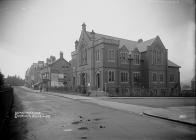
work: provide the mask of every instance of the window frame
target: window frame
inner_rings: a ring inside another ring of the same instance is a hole
[[[96,49],[95,54],[95,58],[96,62],[99,62],[100,60],[100,49]]]
[[[108,70],[108,83],[114,83],[115,79],[115,70]],[[110,75],[110,71],[111,73],[111,78]],[[111,79],[111,80],[110,81],[110,79]]]
[[[169,82],[174,83],[175,81],[175,75],[174,74],[170,74],[169,77]],[[173,77],[171,81],[171,75]]]
[[[164,83],[164,74],[165,73],[161,72],[159,74],[159,82]],[[162,75],[162,79],[161,81],[161,77]]]
[[[120,63],[123,64],[128,64],[128,52],[125,51],[121,51],[120,54]]]
[[[155,83],[158,81],[157,76],[157,72],[152,72],[152,82]],[[155,81],[154,78],[154,74],[155,76]]]
[[[163,56],[164,53],[161,48],[154,48],[152,51],[152,65],[163,65],[164,55]]]
[[[108,62],[115,62],[115,50],[113,49],[108,49],[108,57],[107,55],[108,59]],[[113,54],[113,55],[112,56],[112,54]]]
[[[134,72],[133,73],[133,83],[136,83],[140,81],[141,73],[138,71]],[[136,78],[137,80],[135,82],[135,75],[136,73]],[[137,76],[137,74],[138,74],[138,75]]]
[[[120,74],[120,82],[123,83],[128,83],[129,81],[129,73],[126,71],[121,71]]]
[[[139,53],[134,53],[133,56],[133,64],[136,65],[140,65],[141,54]]]

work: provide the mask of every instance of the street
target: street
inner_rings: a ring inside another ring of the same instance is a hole
[[[71,99],[37,92],[32,92],[20,87],[15,87],[14,91],[17,98],[21,105],[18,109],[15,110],[15,119],[20,122],[18,128],[17,133],[20,133],[21,138],[29,140],[77,140],[81,139],[102,140],[150,140],[190,140],[196,138],[195,131],[195,126],[190,126],[182,124],[161,119],[158,119],[142,115],[133,112],[127,112],[115,109],[94,104],[90,102],[85,102],[81,100],[77,99]],[[28,114],[27,116],[20,116],[21,113]],[[20,127],[21,124],[24,127]],[[18,116],[16,115],[18,112]]]

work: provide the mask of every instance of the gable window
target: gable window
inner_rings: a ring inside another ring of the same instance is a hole
[[[157,54],[158,52],[157,57],[157,62],[158,64],[162,64],[162,55],[161,50],[158,50]]]
[[[108,82],[114,82],[115,78],[115,72],[113,70],[109,70],[108,73]]]
[[[121,82],[128,82],[128,72],[121,72],[120,75]]]
[[[155,82],[157,81],[157,73],[153,72],[152,75],[152,81]]]
[[[95,55],[95,60],[98,61],[100,60],[100,50],[98,50],[100,49],[96,50]]]
[[[128,62],[127,63],[128,53],[126,52],[120,52],[120,60],[122,64],[127,64]]]
[[[87,49],[82,47],[80,51],[80,65],[84,65],[87,64]]]
[[[133,72],[133,81],[135,82],[139,82],[140,80],[140,72]]]
[[[174,82],[174,74],[170,74],[169,80],[171,81],[169,82]]]
[[[157,65],[159,65],[163,63],[163,54],[161,50],[162,49],[154,49],[152,53],[152,64]]]
[[[111,62],[115,61],[115,53],[114,49],[109,49],[108,52],[108,61],[113,61]]]
[[[134,59],[133,57],[134,61],[133,60],[134,64],[135,65],[139,65],[140,63],[140,54],[136,53],[138,54],[135,54],[133,55]]]

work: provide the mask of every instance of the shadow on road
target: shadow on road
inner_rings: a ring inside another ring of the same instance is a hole
[[[3,135],[4,139],[9,140],[24,140],[26,139],[27,131],[28,133],[26,119],[24,118],[15,118],[15,112],[23,112],[24,110],[22,103],[22,102],[14,92],[14,103],[13,105],[11,119],[10,117],[5,128],[3,131]]]

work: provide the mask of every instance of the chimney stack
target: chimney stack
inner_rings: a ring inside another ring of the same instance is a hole
[[[63,53],[64,52],[60,51],[60,59],[63,59]]]
[[[138,43],[142,43],[143,41],[144,40],[140,39],[139,38]]]
[[[75,50],[79,49],[78,48],[78,45],[79,43],[77,39],[75,42]]]

